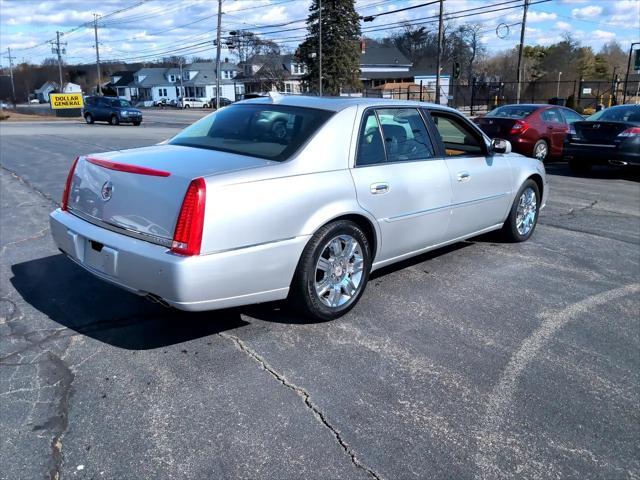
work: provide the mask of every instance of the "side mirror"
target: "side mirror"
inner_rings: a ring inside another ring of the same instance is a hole
[[[507,140],[502,139],[498,138],[491,139],[490,147],[491,153],[504,154],[508,154],[512,152],[512,148],[511,143]]]

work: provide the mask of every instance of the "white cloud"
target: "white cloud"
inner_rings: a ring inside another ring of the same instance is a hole
[[[598,40],[603,40],[608,41],[612,40],[616,38],[616,34],[613,32],[606,31],[600,30],[596,30],[592,32],[594,38]]]
[[[557,18],[557,14],[555,13],[540,12],[534,11],[530,11],[527,16],[527,20],[533,23],[538,22],[555,20]]]
[[[564,31],[568,31],[572,30],[572,26],[570,23],[563,21],[558,21],[555,25],[556,28]]]
[[[579,19],[591,19],[596,17],[602,14],[603,8],[599,6],[594,5],[590,5],[582,8],[576,8],[572,10],[572,17]]]

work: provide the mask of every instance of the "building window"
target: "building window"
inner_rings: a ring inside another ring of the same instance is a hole
[[[224,79],[228,79],[232,78],[232,77],[231,73],[233,72],[227,70],[222,72],[223,73],[223,77]]]
[[[172,82],[175,82],[175,75],[170,75],[169,79],[171,83]]]
[[[292,93],[292,85],[289,83],[285,83],[285,93]]]
[[[304,74],[305,72],[305,65],[303,64],[292,64],[292,69],[294,74]]]

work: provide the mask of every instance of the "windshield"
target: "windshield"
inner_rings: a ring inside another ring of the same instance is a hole
[[[502,117],[520,119],[525,118],[540,107],[535,106],[517,105],[508,105],[499,107],[493,110],[486,115],[488,117]]]
[[[113,99],[112,102],[113,106],[127,108],[131,108],[132,106],[130,102],[126,100],[122,99]]]
[[[629,105],[627,106],[617,106],[604,109],[590,116],[585,120],[589,121],[603,121],[626,122],[640,122],[640,106],[636,105]]]
[[[218,111],[200,120],[184,130],[168,142],[169,144],[216,150],[251,156],[278,161],[285,161],[323,125],[333,113],[326,110],[266,104],[235,104]]]

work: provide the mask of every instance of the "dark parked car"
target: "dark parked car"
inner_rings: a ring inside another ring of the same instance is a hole
[[[233,101],[225,97],[220,97],[220,107],[225,107],[234,103]],[[215,108],[216,106],[216,101],[215,97],[211,99],[210,100],[205,106],[209,106],[211,108]]]
[[[624,165],[640,165],[640,105],[619,105],[602,110],[592,115],[585,120],[572,124],[566,139],[564,147],[564,157],[569,161],[569,165],[572,171],[579,173],[588,171],[592,165],[601,164]]]
[[[563,143],[571,124],[584,119],[581,115],[570,109],[562,106],[531,104],[502,105],[484,116],[474,119],[475,123],[491,138],[502,138],[510,141],[515,152],[544,161],[551,157],[558,159],[562,157]]]
[[[120,123],[131,123],[137,127],[142,121],[142,112],[138,109],[134,108],[129,101],[123,99],[110,97],[91,96],[85,98],[84,103],[83,115],[86,123],[91,124],[97,121],[104,121],[108,122],[112,125],[117,125]]]

